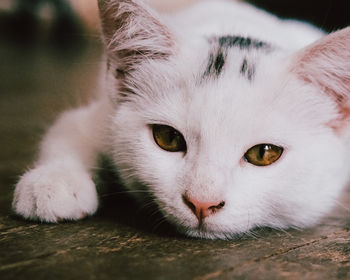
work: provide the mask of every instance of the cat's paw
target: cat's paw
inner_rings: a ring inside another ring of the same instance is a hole
[[[39,166],[25,173],[17,185],[14,193],[14,197],[12,205],[15,212],[23,217],[34,220],[38,220],[48,222],[57,222],[63,220],[77,220],[92,214],[96,211],[98,204],[98,200],[95,185],[87,172],[81,168],[77,166],[61,163],[56,163],[52,164]]]

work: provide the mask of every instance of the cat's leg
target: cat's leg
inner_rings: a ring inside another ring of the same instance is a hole
[[[97,156],[104,146],[105,129],[111,107],[106,100],[99,100],[86,107],[80,108],[64,113],[49,130],[42,142],[38,161],[33,168],[24,174],[18,183],[14,193],[13,208],[16,213],[26,218],[50,222],[56,222],[62,220],[77,220],[96,211],[98,204],[97,192],[90,173],[91,169],[96,163]]]

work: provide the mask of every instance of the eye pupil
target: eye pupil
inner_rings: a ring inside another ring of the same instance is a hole
[[[269,165],[273,163],[279,159],[283,152],[283,148],[281,147],[270,144],[261,144],[254,146],[247,151],[244,156],[244,160],[245,160],[250,163],[257,166],[265,166]]]
[[[268,145],[261,145],[260,149],[259,150],[259,155],[260,159],[263,159],[266,151],[268,151],[269,148]]]
[[[172,127],[164,125],[160,125],[154,124],[156,125],[152,125],[153,136],[155,141],[158,146],[164,150],[171,152],[178,152],[180,151],[185,152],[186,150],[186,143],[181,133]]]
[[[170,142],[176,141],[178,139],[179,135],[177,131],[173,130],[172,130],[169,132]]]

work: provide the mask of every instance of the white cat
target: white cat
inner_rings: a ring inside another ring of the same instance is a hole
[[[173,15],[159,16],[136,0],[99,0],[99,6],[107,58],[107,69],[101,84],[100,96],[90,106],[67,112],[51,127],[41,145],[41,152],[34,168],[23,175],[16,188],[13,203],[14,211],[26,218],[50,222],[79,219],[96,211],[98,204],[97,194],[90,173],[99,153],[106,153],[112,156],[126,187],[135,192],[142,203],[142,189],[151,192],[157,205],[166,218],[187,235],[208,238],[228,238],[261,226],[279,228],[312,226],[326,213],[330,211],[348,180],[349,173],[350,103],[350,27],[326,36],[314,27],[294,21],[284,21],[247,5],[230,1],[204,1],[185,11]]]

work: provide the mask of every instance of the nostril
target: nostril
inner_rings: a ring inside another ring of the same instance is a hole
[[[196,213],[196,206],[188,199],[186,195],[183,195],[182,198],[185,204],[190,208],[192,212]]]
[[[208,209],[214,212],[217,210],[218,210],[224,207],[225,205],[225,201],[221,201],[218,205],[215,205],[208,207]]]

